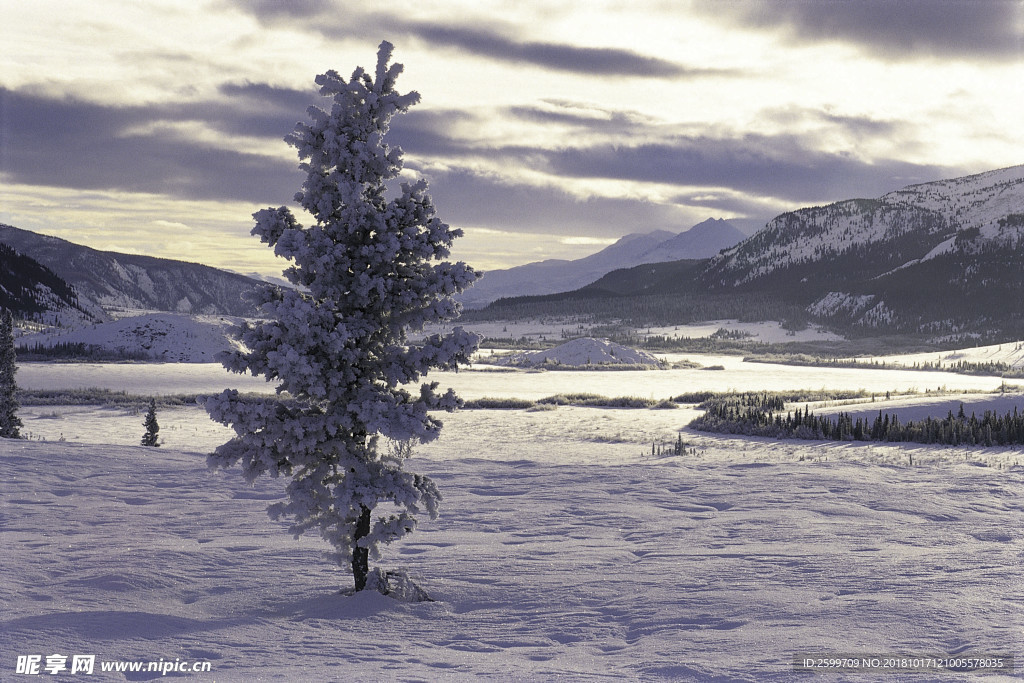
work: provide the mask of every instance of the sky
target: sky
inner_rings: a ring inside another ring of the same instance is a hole
[[[290,204],[303,179],[295,151],[283,139],[317,102],[316,75],[332,69],[348,76],[358,65],[372,70],[381,40],[395,44],[394,61],[405,64],[396,89],[421,93],[421,103],[393,120],[387,142],[404,150],[405,176],[426,178],[441,219],[464,231],[452,254],[484,271],[549,258],[581,258],[632,232],[682,231],[710,217],[729,219],[749,234],[782,212],[857,197],[875,197],[903,186],[1024,163],[1024,0],[420,0],[410,3],[328,0],[89,0],[0,0],[0,222],[103,249],[181,259],[274,276],[285,266],[251,234],[253,211]]]

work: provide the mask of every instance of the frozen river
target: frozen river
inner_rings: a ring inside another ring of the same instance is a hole
[[[664,357],[671,361],[690,360],[702,365],[697,369],[614,371],[512,371],[480,363],[456,373],[436,372],[428,377],[445,387],[453,387],[462,398],[503,397],[537,399],[561,393],[592,393],[607,396],[633,396],[662,399],[696,391],[748,391],[805,389],[864,390],[871,392],[947,389],[994,391],[1005,381],[999,378],[930,371],[807,367],[745,362],[738,356],[671,354]],[[160,395],[189,393],[217,393],[226,388],[235,388],[241,391],[272,392],[275,386],[260,378],[230,373],[217,363],[184,364],[174,363],[103,364],[97,363],[24,363],[19,365],[17,380],[20,387],[27,389],[102,388],[144,395]],[[1024,387],[1024,380],[1006,380],[1007,385]],[[703,369],[720,366],[721,370]]]

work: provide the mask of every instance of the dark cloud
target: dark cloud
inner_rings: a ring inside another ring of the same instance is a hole
[[[219,130],[232,133],[281,139],[293,130],[297,122],[308,120],[306,112],[310,105],[329,108],[330,101],[318,95],[315,86],[307,90],[284,88],[262,83],[223,83],[218,90],[226,97],[225,101],[192,103],[176,107],[165,106],[154,112],[155,115],[181,120],[198,119]]]
[[[392,119],[388,140],[389,145],[401,147],[403,151],[434,157],[462,157],[478,154],[481,150],[473,140],[458,136],[459,130],[473,127],[479,120],[478,115],[462,110],[443,109],[439,110],[412,109],[403,115]]]
[[[690,208],[701,207],[708,209],[709,215],[715,216],[730,215],[751,216],[756,218],[750,219],[760,227],[770,218],[787,211],[799,208],[791,203],[760,199],[727,191],[715,190],[683,193],[673,197],[670,201],[679,205]],[[738,223],[743,219],[729,219]]]
[[[570,103],[556,104],[559,108],[545,108],[530,106],[516,106],[508,108],[508,114],[521,120],[544,124],[550,123],[570,126],[589,130],[593,132],[602,132],[625,136],[642,127],[650,125],[649,119],[637,113],[609,110],[592,111],[578,108]]]
[[[723,187],[749,194],[799,202],[815,203],[857,197],[874,197],[912,182],[922,182],[956,175],[957,171],[950,168],[890,160],[867,161],[847,154],[817,150],[795,135],[750,135],[729,139],[698,137],[681,137],[657,143],[637,145],[603,145],[562,149],[547,154],[548,172],[558,175],[582,178],[606,178],[702,187]]]
[[[302,181],[296,163],[239,150],[226,150],[187,140],[165,128],[152,125],[159,122],[200,119],[205,115],[211,123],[234,121],[222,104],[197,105],[193,113],[185,115],[186,107],[151,108],[107,106],[68,98],[57,99],[0,88],[0,107],[3,111],[4,127],[13,132],[5,141],[1,170],[12,182],[83,189],[113,189],[134,192],[160,193],[188,199],[231,199],[267,203],[287,202]],[[275,137],[287,132],[289,126],[273,125],[256,114],[246,122],[235,125],[236,133],[274,129]]]
[[[859,116],[835,113],[819,109],[811,109],[793,106],[784,108],[771,109],[760,112],[759,117],[791,130],[811,130],[824,127],[830,131],[830,136],[837,134],[842,135],[843,139],[866,140],[874,138],[892,140],[898,136],[910,134],[913,127],[904,121],[881,119],[868,116]]]
[[[308,90],[299,90],[275,86],[265,83],[256,83],[248,81],[242,83],[225,83],[219,86],[218,90],[227,97],[243,99],[251,104],[281,112],[301,113],[308,106],[318,99],[324,101],[316,96],[315,91],[312,87]]]
[[[1013,59],[1020,58],[1024,49],[1024,4],[1017,0],[847,0],[839,1],[775,0],[771,2],[723,2],[719,0],[697,0],[695,6],[714,16],[748,27],[780,30],[793,43],[835,41],[855,43],[884,57],[895,59],[914,57],[943,57]]]
[[[286,17],[303,19],[321,16],[334,9],[334,3],[330,0],[289,0],[285,2],[278,0],[230,0],[229,4],[233,5],[264,20],[276,19]]]
[[[598,139],[605,143],[582,143],[554,148],[518,146],[494,146],[471,138],[454,136],[447,115],[416,117],[410,115],[393,129],[395,139],[407,153],[451,159],[501,160],[510,167],[525,167],[540,170],[557,177],[607,179],[733,190],[714,205],[728,212],[758,208],[759,215],[769,206],[784,203],[794,207],[807,203],[821,203],[854,197],[875,197],[908,184],[962,175],[972,169],[910,163],[892,159],[868,159],[855,153],[860,143],[882,140],[890,142],[907,133],[907,123],[807,109],[769,110],[763,117],[793,132],[774,134],[745,134],[724,130],[712,135],[677,133],[675,127],[649,122],[627,113],[608,111],[589,115],[578,111],[517,107],[507,111],[516,118],[579,126],[582,141]],[[849,151],[825,151],[837,140],[851,140]],[[762,198],[741,207],[737,195]],[[648,143],[630,144],[630,139],[653,140]]]
[[[540,187],[517,184],[495,177],[482,175],[459,167],[449,171],[427,173],[431,195],[442,219],[453,224],[523,232],[534,232],[560,235],[617,238],[626,233],[662,229],[679,231],[691,226],[683,223],[683,214],[679,208],[636,199],[598,197],[582,200],[557,187]]]
[[[222,97],[214,100],[141,106],[106,105],[68,97],[53,97],[0,87],[0,155],[0,170],[13,182],[84,189],[112,189],[169,194],[189,199],[222,199],[274,203],[289,201],[303,179],[295,156],[289,161],[283,139],[299,121],[307,121],[306,110],[310,103],[327,108],[331,102],[318,96],[314,89],[304,91],[251,82],[222,84],[218,90]],[[460,121],[471,123],[475,118],[464,112],[415,110],[397,119],[389,141],[394,145],[413,148],[420,154],[443,157],[460,154],[461,141],[444,134]],[[235,151],[184,138],[172,125],[193,121],[213,132],[280,141],[282,156],[266,156],[240,148]]]
[[[773,207],[791,208],[855,197],[875,197],[908,184],[960,175],[969,170],[916,164],[888,159],[865,160],[853,154],[823,151],[819,135],[890,136],[901,123],[799,110],[768,112],[778,122],[817,122],[828,130],[774,135],[691,135],[621,112],[595,112],[565,107],[552,110],[525,107],[496,113],[582,127],[577,145],[554,148],[495,144],[475,137],[480,120],[495,113],[418,109],[395,119],[389,141],[406,151],[410,169],[447,167],[455,170],[430,172],[434,196],[447,221],[463,225],[606,237],[647,229],[677,229],[686,207],[705,207],[729,214],[762,215]],[[0,88],[4,132],[0,168],[9,180],[27,184],[158,193],[189,199],[240,200],[262,205],[288,202],[303,179],[294,156],[267,156],[242,149],[224,149],[185,138],[172,124],[195,121],[209,130],[278,141],[291,130],[308,103],[321,99],[315,93],[249,82],[222,84],[218,99],[185,104],[119,107]],[[595,198],[583,201],[556,186],[536,187],[466,169],[482,164],[486,167],[528,168],[544,172],[563,183],[610,179],[702,188],[664,205],[638,199]],[[632,139],[652,142],[621,144]]]
[[[642,55],[632,51],[612,48],[579,47],[566,44],[515,40],[486,29],[454,26],[428,22],[409,22],[392,20],[385,22],[392,30],[414,36],[431,44],[454,48],[473,54],[511,62],[535,64],[544,68],[593,75],[611,75],[662,78],[679,78],[724,74],[720,70],[693,69],[662,59]]]
[[[343,3],[333,4],[324,0],[302,2],[300,8],[291,8],[289,4],[269,1],[234,0],[233,5],[268,23],[289,19],[295,21],[308,30],[314,30],[334,39],[362,39],[373,36],[395,40],[401,37],[414,38],[440,48],[454,49],[466,53],[514,63],[531,64],[547,69],[599,76],[620,76],[662,78],[685,78],[728,75],[734,73],[728,70],[687,67],[671,61],[620,48],[584,47],[561,43],[520,40],[488,27],[426,21],[407,20],[396,15],[376,12],[362,13]]]

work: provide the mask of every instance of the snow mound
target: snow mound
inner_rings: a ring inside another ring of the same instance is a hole
[[[619,365],[640,365],[661,366],[661,361],[651,354],[603,339],[589,338],[578,338],[550,349],[510,355],[496,362],[500,364],[524,367],[547,366],[562,366],[575,367]]]
[[[116,320],[66,332],[26,335],[18,342],[31,349],[35,345],[50,347],[61,344],[84,344],[119,353],[148,356],[157,361],[195,363],[214,362],[218,353],[236,347],[237,343],[231,336],[231,331],[239,319],[216,316],[192,316],[164,313],[151,313]]]
[[[368,573],[366,588],[404,602],[434,602],[427,592],[412,580],[405,569],[389,570],[383,570],[379,568],[374,568]]]

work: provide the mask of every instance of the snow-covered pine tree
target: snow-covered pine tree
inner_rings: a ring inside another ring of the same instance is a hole
[[[143,423],[146,429],[141,441],[141,445],[152,447],[159,447],[158,439],[159,425],[157,420],[155,399],[151,398],[149,404],[147,413]]]
[[[314,528],[335,548],[340,565],[350,563],[357,591],[366,587],[370,558],[379,559],[379,547],[412,532],[421,508],[435,518],[441,496],[430,478],[404,471],[403,450],[378,448],[379,439],[429,441],[436,438],[443,424],[427,411],[454,411],[462,402],[451,390],[439,395],[436,382],[422,384],[415,396],[402,387],[418,382],[430,369],[457,369],[476,348],[477,337],[461,328],[409,345],[407,332],[457,317],[460,309],[451,296],[471,285],[480,275],[466,264],[446,262],[452,241],[463,233],[438,220],[424,181],[402,185],[389,201],[387,183],[397,178],[402,168],[401,150],[384,144],[391,118],[419,101],[418,93],[399,94],[394,87],[402,65],[388,66],[393,46],[385,41],[380,45],[375,75],[358,68],[347,81],[332,70],[316,78],[322,96],[334,98],[330,112],[310,106],[311,124],[299,123],[285,141],[296,147],[307,178],[295,198],[316,220],[304,229],[287,207],[257,211],[254,234],[294,264],[283,272],[298,289],[265,287],[260,302],[266,321],[241,326],[240,337],[247,349],[224,355],[225,367],[279,381],[277,397],[251,398],[229,390],[205,403],[212,418],[233,427],[237,436],[210,455],[210,467],[227,468],[239,462],[249,483],[262,474],[290,477],[286,500],[267,509],[272,518],[290,517],[295,537]],[[375,519],[372,514],[382,504],[391,504]]]
[[[14,329],[13,316],[9,310],[5,310],[0,318],[0,437],[7,438],[20,438],[20,428],[23,424],[17,414],[19,406],[16,396],[17,387],[15,377],[17,369],[15,345],[13,333]]]

